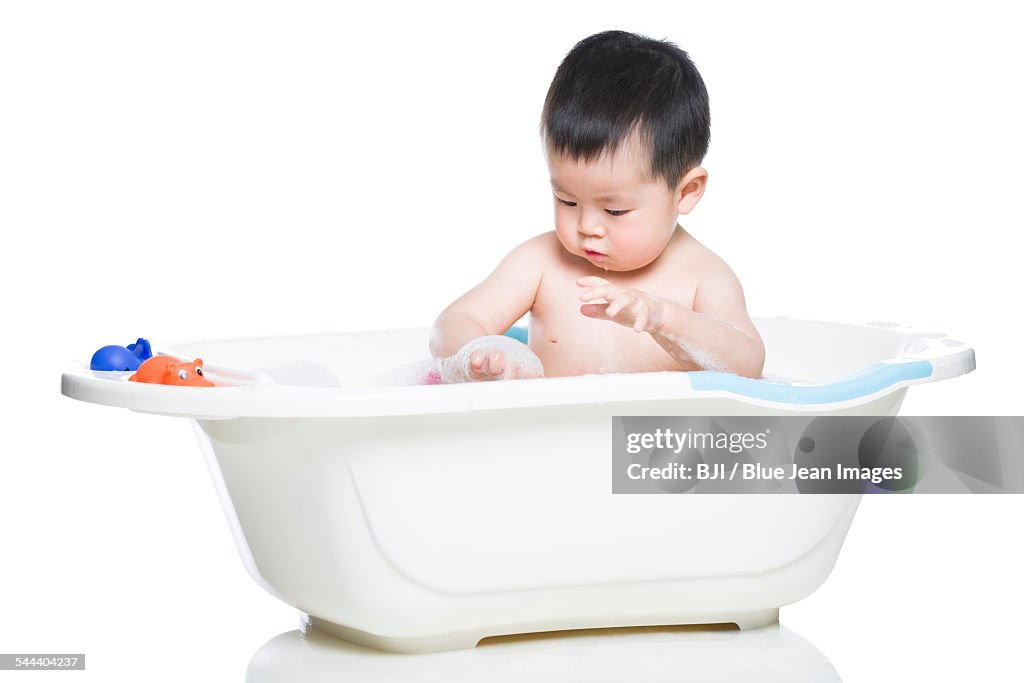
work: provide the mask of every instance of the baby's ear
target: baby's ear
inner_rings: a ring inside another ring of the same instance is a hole
[[[676,188],[677,210],[679,214],[685,215],[691,211],[703,195],[707,183],[708,173],[703,167],[697,166],[686,173],[680,181]]]

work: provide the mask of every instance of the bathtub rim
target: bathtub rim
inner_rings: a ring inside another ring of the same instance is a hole
[[[883,360],[836,382],[798,385],[794,389],[814,389],[858,380],[849,379],[875,368],[876,375],[888,373],[883,385],[858,383],[852,396],[838,400],[786,400],[744,393],[744,383],[763,386],[765,380],[746,380],[727,373],[670,371],[579,376],[449,385],[419,385],[372,387],[314,387],[278,384],[266,373],[208,364],[203,367],[220,386],[211,388],[156,385],[126,381],[131,373],[90,371],[86,362],[77,362],[62,374],[61,392],[69,398],[146,413],[199,419],[399,416],[450,413],[470,413],[483,410],[570,405],[603,405],[642,402],[728,399],[757,409],[802,413],[845,410],[865,404],[908,386],[951,378],[975,370],[974,348],[939,333],[921,333],[889,323],[860,325],[779,317],[754,319],[863,328],[880,328],[902,335],[908,347],[916,345],[914,353]],[[200,344],[339,336],[356,332],[317,335],[294,335],[199,341],[167,346],[168,350]],[[373,332],[408,332],[422,328],[405,328]]]

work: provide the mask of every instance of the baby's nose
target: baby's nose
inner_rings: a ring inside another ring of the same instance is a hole
[[[588,236],[603,237],[606,232],[603,219],[597,216],[585,216],[581,218],[578,229],[581,234]]]

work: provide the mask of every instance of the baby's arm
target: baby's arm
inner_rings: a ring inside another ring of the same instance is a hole
[[[598,277],[581,278],[577,284],[588,288],[580,297],[584,302],[603,297],[609,304],[585,304],[581,310],[588,317],[606,318],[634,328],[638,332],[648,332],[660,346],[683,366],[697,364],[701,369],[731,372],[743,376],[759,378],[763,368],[765,353],[763,343],[747,313],[742,288],[734,273],[723,262],[699,283],[692,309],[680,303],[636,290],[619,288]]]
[[[508,337],[500,337],[515,321],[532,308],[540,282],[547,249],[542,235],[516,246],[501,262],[490,276],[447,307],[436,320],[430,334],[430,349],[437,362],[443,381],[452,382],[543,376],[543,370],[538,359],[526,346]]]
[[[764,345],[746,310],[745,299],[741,285],[732,270],[723,264],[723,269],[701,282],[696,293],[692,310],[675,302],[666,302],[662,328],[652,335],[659,345],[677,360],[690,359],[704,369],[731,372],[741,376],[760,378],[765,358]]]

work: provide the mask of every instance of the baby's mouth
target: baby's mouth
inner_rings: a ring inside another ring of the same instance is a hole
[[[585,248],[584,251],[586,256],[591,259],[598,260],[602,260],[606,258],[606,254],[590,249]]]

